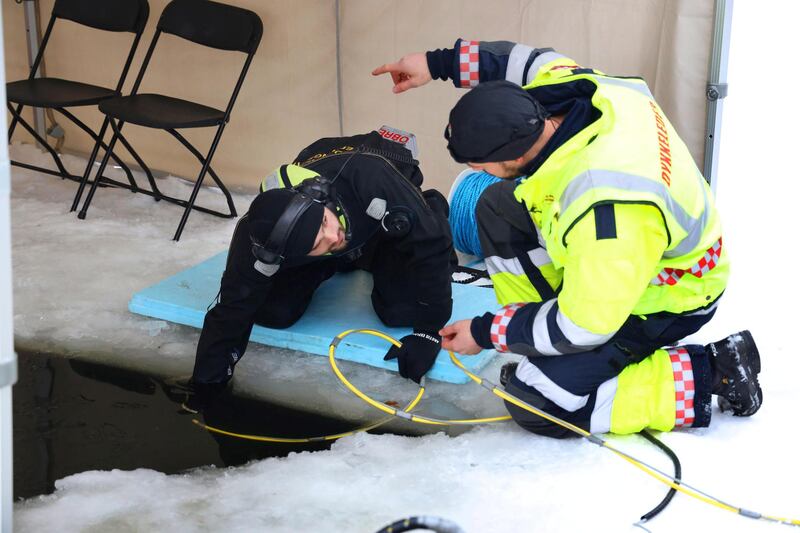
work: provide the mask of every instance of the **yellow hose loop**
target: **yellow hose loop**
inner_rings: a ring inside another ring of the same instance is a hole
[[[341,341],[349,335],[358,333],[371,335],[384,339],[398,347],[402,345],[399,341],[379,331],[370,329],[351,329],[341,333],[334,338],[329,347],[329,361],[333,371],[345,386],[355,395],[373,407],[390,415],[419,423],[431,425],[471,425],[511,420],[509,415],[495,417],[468,419],[455,419],[445,420],[411,414],[409,412],[392,408],[371,398],[350,383],[340,370],[335,359],[335,351]],[[420,390],[424,390],[424,385],[420,385]],[[449,352],[453,359],[453,353]]]
[[[300,443],[323,442],[336,440],[344,437],[371,430],[390,422],[395,417],[387,417],[379,421],[345,432],[323,436],[302,438],[292,438],[252,435],[232,432],[204,424],[197,419],[193,419],[192,422],[202,428],[210,432],[252,441],[280,443]],[[421,387],[413,400],[403,408],[404,413],[413,410],[423,397],[425,391]]]
[[[254,435],[237,433],[210,426],[203,423],[196,419],[191,420],[194,424],[210,432],[246,440],[265,442],[298,444],[299,443],[324,442],[335,440],[362,432],[371,430],[385,424],[394,419],[394,417],[387,417],[379,421],[345,432],[323,436],[302,438],[292,438]],[[401,411],[407,413],[414,409],[421,400],[424,394],[424,387],[420,387],[415,397]],[[398,346],[401,344],[390,337],[384,335],[379,332],[374,332]],[[356,330],[350,330],[351,333]]]
[[[689,486],[684,483],[678,484],[675,479],[655,471],[648,465],[616,448],[607,441],[590,433],[583,429],[540,410],[494,386],[484,385],[484,380],[467,370],[451,350],[450,355],[451,361],[464,372],[475,382],[490,390],[499,397],[517,406],[587,438],[592,442],[606,448],[628,462],[659,481],[682,493],[708,504],[746,517],[781,523],[785,525],[791,525],[800,526],[800,520],[763,515],[742,509],[701,493],[698,489]]]
[[[290,438],[241,434],[232,432],[211,426],[205,424],[196,419],[191,420],[193,423],[210,432],[252,441],[280,443],[305,443],[331,441],[362,432],[371,430],[385,424],[394,419],[394,417],[387,417],[379,421],[363,426],[356,429],[341,433],[317,437],[299,438]],[[414,408],[421,399],[424,391],[420,390],[414,400],[402,410],[409,411]]]
[[[318,437],[302,438],[288,438],[239,434],[206,425],[193,418],[192,422],[207,431],[248,440],[283,443],[308,443],[334,440],[378,427],[397,417],[424,424],[441,425],[476,424],[509,420],[510,416],[456,420],[443,420],[410,414],[424,395],[424,384],[421,385],[415,398],[402,410],[392,408],[371,398],[352,385],[338,368],[335,359],[335,350],[342,339],[351,334],[360,333],[371,335],[384,339],[398,347],[402,345],[399,341],[377,330],[365,329],[352,329],[341,333],[334,338],[329,347],[329,361],[334,372],[344,385],[358,397],[367,403],[392,416],[347,432]],[[683,482],[679,485],[672,477],[655,470],[647,464],[616,448],[607,441],[581,428],[538,409],[499,388],[469,371],[455,355],[452,351],[448,351],[451,361],[473,381],[487,389],[500,398],[560,426],[570,430],[607,449],[657,480],[686,495],[708,504],[746,517],[779,523],[786,525],[800,526],[800,520],[769,515],[764,515],[733,506],[703,493]]]

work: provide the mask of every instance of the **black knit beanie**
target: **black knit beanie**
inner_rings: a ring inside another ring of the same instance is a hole
[[[258,195],[251,204],[248,214],[251,238],[256,242],[266,244],[271,235],[273,228],[295,195],[300,194],[296,191],[291,189],[271,189]],[[321,226],[324,213],[323,205],[314,201],[311,206],[303,213],[293,228],[287,240],[283,255],[287,258],[304,256],[309,253],[313,246]]]

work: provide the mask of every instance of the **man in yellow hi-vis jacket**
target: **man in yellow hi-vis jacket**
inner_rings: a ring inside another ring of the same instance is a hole
[[[509,392],[542,409],[592,432],[632,433],[648,428],[666,431],[680,426],[701,427],[710,425],[712,393],[718,395],[720,407],[748,417],[760,409],[762,393],[757,380],[761,360],[751,335],[747,330],[707,346],[675,344],[711,319],[727,283],[729,263],[711,191],[688,151],[642,79],[607,76],[553,51],[507,42],[479,42],[458,39],[454,48],[409,55],[375,70],[373,74],[391,73],[397,93],[435,79],[452,79],[457,87],[472,88],[451,111],[445,135],[453,159],[506,180],[486,189],[477,206],[479,237],[502,310],[443,328],[443,347],[468,355],[489,348],[526,355],[518,365],[505,368],[501,379]],[[568,432],[509,403],[508,409],[518,424],[535,433],[560,437]]]

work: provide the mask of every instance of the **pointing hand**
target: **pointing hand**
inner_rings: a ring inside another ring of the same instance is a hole
[[[392,63],[385,64],[373,70],[371,75],[376,76],[387,73],[391,75],[394,84],[393,91],[395,94],[403,92],[409,89],[418,87],[430,82],[432,78],[428,68],[427,59],[424,53],[413,53],[402,57],[399,61]]]

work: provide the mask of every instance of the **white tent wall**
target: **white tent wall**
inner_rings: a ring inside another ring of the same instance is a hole
[[[423,169],[429,183],[446,192],[459,167],[448,158],[442,134],[449,110],[463,92],[443,83],[435,83],[423,90],[394,96],[388,79],[371,77],[372,68],[409,52],[452,46],[457,37],[481,40],[512,40],[539,47],[552,47],[584,64],[615,75],[642,75],[703,168],[707,100],[705,96],[714,19],[714,0],[439,0],[338,0],[227,0],[231,3],[255,11],[263,18],[265,34],[213,163],[228,185],[254,190],[264,173],[290,158],[317,137],[359,133],[386,123],[415,133],[419,139]],[[160,42],[141,91],[159,91],[223,108],[243,59],[240,54],[212,50],[169,37]],[[131,41],[128,36],[87,29],[69,21],[57,25],[46,58],[47,74],[113,86]],[[134,146],[152,167],[192,179],[199,170],[196,160],[164,133],[132,126],[126,130]],[[23,8],[13,0],[3,0],[7,80],[25,77],[27,59]],[[166,0],[150,0],[151,16],[125,89],[129,90]],[[65,149],[87,153],[92,149],[89,138],[63,118],[58,121],[67,131]],[[211,130],[188,131],[187,138],[205,148],[211,141]],[[89,124],[100,125],[97,111],[87,109],[75,113]],[[42,25],[47,23],[54,0],[39,0]],[[25,139],[21,130],[14,139]],[[339,36],[337,65],[337,22]]]
[[[391,94],[389,80],[370,79],[369,72],[379,64],[396,59],[405,53],[453,46],[457,37],[475,40],[508,40],[536,47],[551,47],[585,65],[611,74],[644,77],[701,167],[703,163],[706,111],[706,89],[714,8],[714,1],[643,0],[545,0],[443,1],[342,0],[340,4],[342,81],[344,132],[358,132],[386,123],[415,133],[419,138],[423,171],[429,183],[446,192],[454,176],[464,168],[450,160],[442,134],[450,109],[464,92],[444,83],[398,95]]]

